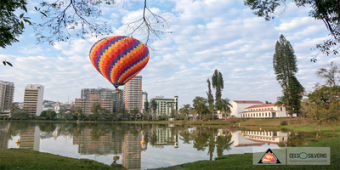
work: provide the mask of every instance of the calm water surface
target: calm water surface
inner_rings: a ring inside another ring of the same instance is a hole
[[[259,131],[223,129],[203,127],[164,125],[110,124],[100,123],[96,124],[82,123],[78,124],[74,123],[16,123],[2,122],[0,125],[0,148],[22,148],[29,149],[75,158],[85,158],[95,160],[111,166],[123,166],[128,169],[143,169],[165,167],[200,160],[212,160],[216,157],[231,154],[236,154],[251,153],[253,149],[266,151],[269,148],[279,148],[279,146],[298,146],[303,144],[305,136],[300,133],[264,130]],[[22,140],[18,146],[15,142],[18,139]],[[314,134],[308,134],[314,137]]]

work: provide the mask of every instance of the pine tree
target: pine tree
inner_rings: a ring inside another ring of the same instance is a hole
[[[302,97],[302,93],[304,89],[295,76],[298,70],[296,63],[297,62],[293,47],[292,46],[289,41],[288,42],[282,34],[277,42],[275,48],[275,52],[273,58],[273,65],[276,76],[276,78],[283,89],[283,96],[282,101],[286,108],[291,118],[292,114],[297,113],[298,115],[300,108],[300,104]]]

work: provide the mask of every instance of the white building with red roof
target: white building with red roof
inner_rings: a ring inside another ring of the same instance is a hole
[[[252,106],[260,105],[264,104],[260,101],[245,101],[235,100],[230,103],[233,106],[229,109],[231,109],[231,115],[229,116],[240,117],[240,113],[245,111],[245,108]]]
[[[284,105],[279,107],[274,104],[259,104],[261,105],[256,105],[250,106],[245,108],[244,111],[239,113],[239,117],[250,118],[263,118],[282,117],[289,117],[289,115],[284,106]],[[296,114],[294,114],[293,117],[296,117]]]

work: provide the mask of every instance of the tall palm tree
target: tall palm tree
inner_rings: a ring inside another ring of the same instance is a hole
[[[222,74],[223,73],[219,72],[216,68],[212,77],[212,85],[213,87],[216,91],[216,96],[215,94],[216,100],[216,102],[220,100],[222,96],[222,91],[224,87],[224,83]]]
[[[220,112],[224,112],[225,114],[225,121],[227,118],[227,114],[229,114],[230,116],[231,110],[232,105],[230,104],[230,100],[227,98],[223,99],[222,99],[216,102],[217,108],[218,108],[222,111]]]
[[[201,113],[206,109],[207,99],[206,99],[203,97],[201,97],[197,96],[193,101],[193,105],[194,109],[197,113],[199,113],[201,119]]]
[[[207,79],[208,87],[207,98],[209,106],[209,111],[212,115],[212,119],[214,122],[214,98],[212,94],[211,88],[211,84],[209,78]]]
[[[319,68],[316,72],[317,77],[321,78],[322,79],[326,79],[326,84],[330,86],[335,86],[337,82],[340,82],[340,67],[336,65],[336,63],[332,61],[330,64],[328,64],[326,68]]]
[[[188,117],[189,113],[189,112],[191,108],[190,104],[184,104],[182,108],[179,109],[181,110],[179,110],[181,114],[186,116],[186,119]]]

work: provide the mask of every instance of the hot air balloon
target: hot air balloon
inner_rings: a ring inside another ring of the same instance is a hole
[[[112,36],[100,40],[95,43],[91,48],[89,55],[91,62],[98,72],[104,76],[116,89],[116,92],[120,92],[119,91],[118,87],[123,85],[138,74],[145,67],[149,60],[150,55],[147,47],[143,43],[136,39],[131,37],[123,36]]]

